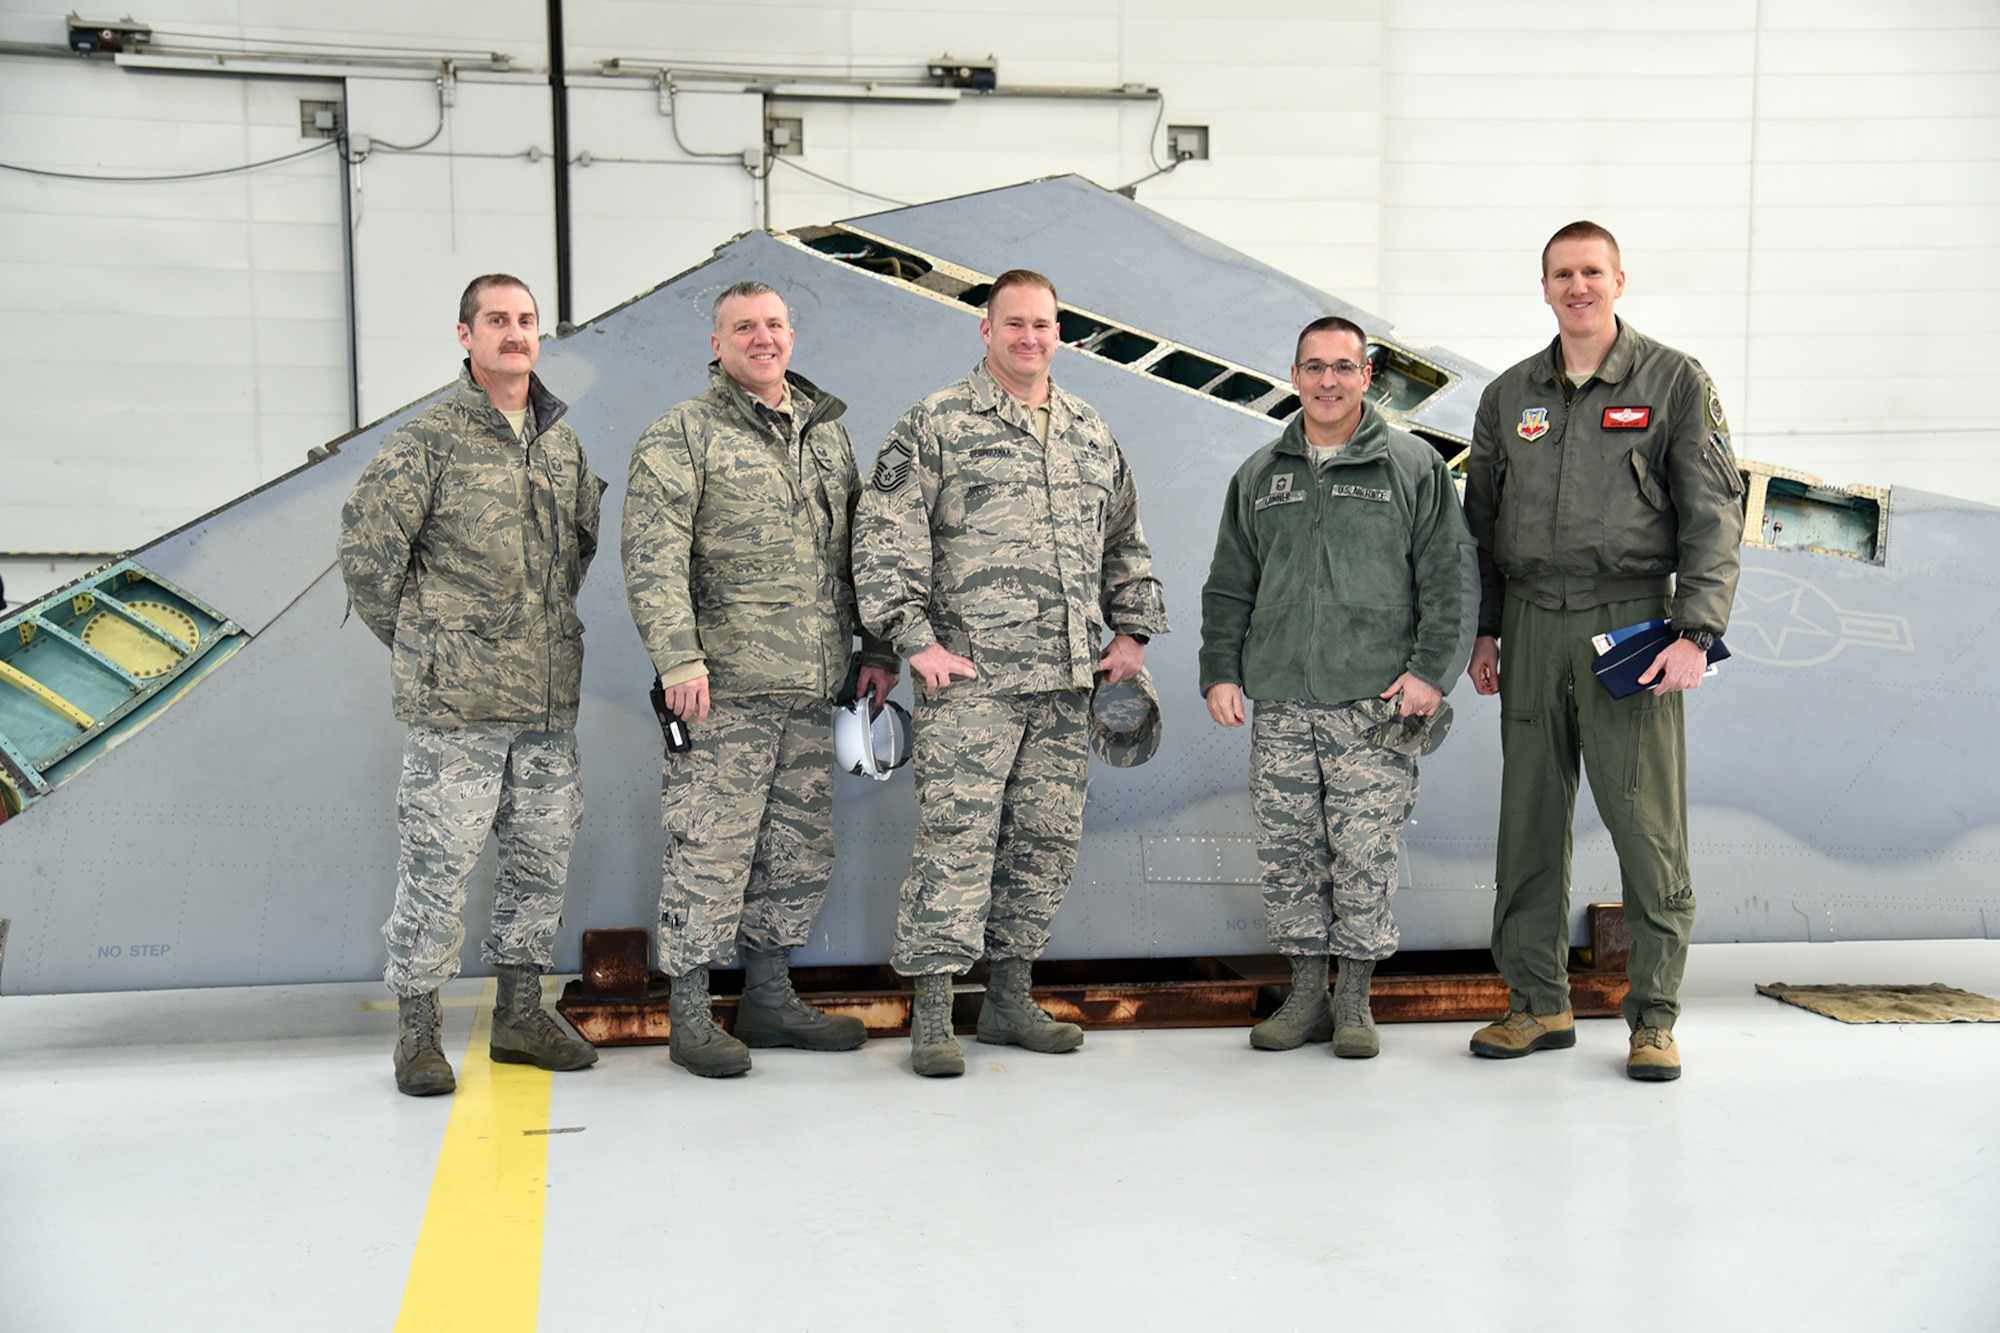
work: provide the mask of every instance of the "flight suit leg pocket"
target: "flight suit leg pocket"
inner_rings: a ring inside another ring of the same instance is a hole
[[[1682,723],[1682,699],[1678,693],[1656,696],[1647,691],[1633,696],[1624,727],[1624,797],[1632,832],[1647,836],[1672,835],[1685,826],[1685,759]]]
[[[1542,710],[1528,707],[1503,707],[1501,715],[1502,754],[1527,754],[1540,751],[1548,743]]]

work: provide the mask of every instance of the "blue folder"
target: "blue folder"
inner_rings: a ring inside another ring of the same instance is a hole
[[[1613,699],[1623,699],[1657,684],[1657,680],[1642,685],[1638,678],[1646,673],[1658,653],[1677,638],[1677,633],[1669,624],[1657,624],[1617,640],[1611,648],[1594,659],[1591,669]],[[1711,666],[1729,657],[1731,653],[1719,637],[1706,655]],[[1625,631],[1613,631],[1615,637]]]

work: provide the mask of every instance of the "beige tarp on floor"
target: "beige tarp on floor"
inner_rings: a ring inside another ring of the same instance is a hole
[[[1846,1023],[1909,1023],[2000,1022],[2000,1000],[1936,983],[1921,985],[1791,985],[1782,982],[1756,985],[1760,993]]]

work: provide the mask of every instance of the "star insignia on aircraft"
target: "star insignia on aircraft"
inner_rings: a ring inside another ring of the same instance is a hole
[[[1837,606],[1825,592],[1806,580],[1766,570],[1744,569],[1727,637],[1735,656],[1766,665],[1796,667],[1822,664],[1852,646],[1911,651],[1914,647],[1910,625],[1906,617],[1848,610]]]

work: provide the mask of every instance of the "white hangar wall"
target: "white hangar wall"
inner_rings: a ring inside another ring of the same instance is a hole
[[[699,261],[727,236],[761,223],[795,226],[1072,170],[1112,187],[1149,175],[1165,149],[1154,122],[1208,125],[1212,156],[1140,184],[1142,202],[1496,368],[1523,356],[1551,333],[1535,282],[1535,252],[1555,225],[1589,215],[1620,233],[1630,278],[1624,310],[1641,328],[1700,355],[1719,377],[1743,452],[1846,481],[1893,482],[2000,501],[2000,10],[1984,0],[1919,0],[1892,13],[1860,0],[1694,0],[1689,4],[1336,0],[1309,7],[1269,0],[1037,0],[1002,11],[988,0],[568,0],[566,15],[572,166],[572,303],[579,321]],[[467,276],[504,267],[533,283],[554,325],[554,184],[544,0],[358,1],[331,12],[293,0],[160,0],[132,10],[162,44],[265,51],[284,76],[130,68],[0,47],[0,161],[85,175],[190,172],[311,148],[296,122],[301,98],[338,101],[350,130],[383,145],[345,170],[329,151],[251,174],[147,185],[65,181],[0,170],[0,298],[13,429],[0,438],[0,551],[113,550],[137,544],[293,466],[310,446],[426,392],[455,373],[452,303]],[[943,52],[998,58],[1002,86],[1159,87],[1164,100],[967,97],[953,104],[765,99],[702,78],[745,68],[795,75],[906,77]],[[759,180],[724,156],[760,144],[766,111],[802,121],[804,151]],[[66,3],[0,0],[0,44],[61,44]],[[383,64],[418,52],[465,61],[452,85]],[[52,564],[15,574],[14,601],[65,571]],[[677,69],[671,118],[648,70]],[[473,69],[497,51],[512,72]]]
[[[1553,332],[1535,286],[1537,251],[1556,224],[1590,216],[1619,234],[1629,279],[1621,311],[1639,327],[1700,357],[1718,378],[1742,454],[1813,471],[1832,483],[1899,483],[2000,504],[2000,8],[1986,0],[1918,0],[1891,9],[1854,0],[1691,0],[1679,5],[1401,0],[1386,9],[1389,104],[1384,135],[1383,313],[1497,369]]]

